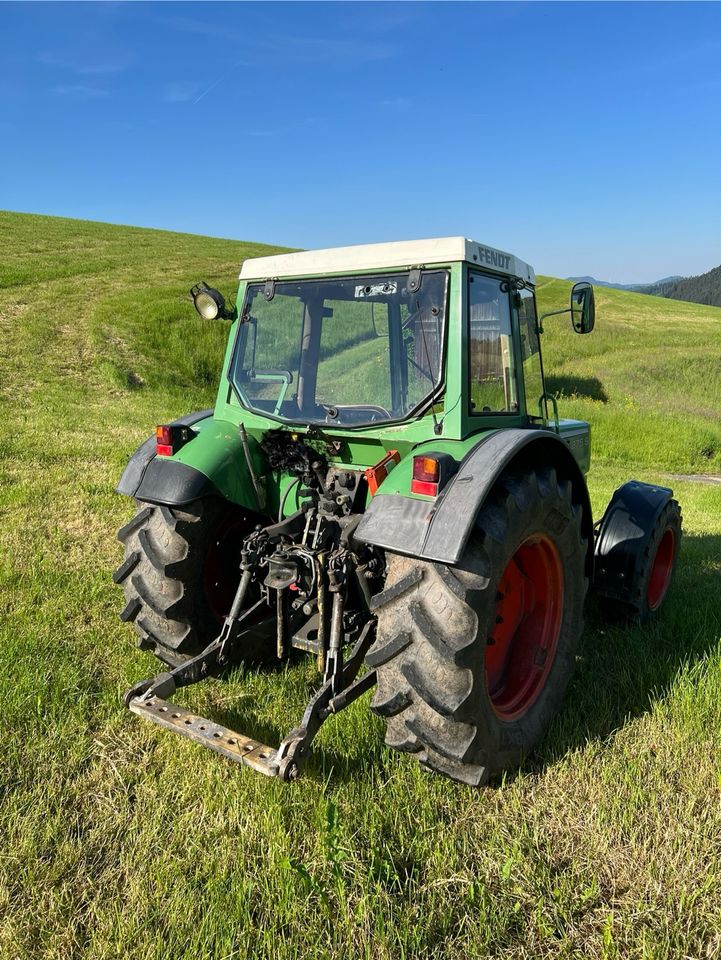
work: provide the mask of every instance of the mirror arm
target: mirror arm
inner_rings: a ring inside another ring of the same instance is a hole
[[[571,313],[571,308],[567,308],[565,309],[559,310],[546,313],[541,316],[538,321],[538,331],[541,335],[544,332],[543,327],[543,321],[548,318],[554,316],[564,314]]]

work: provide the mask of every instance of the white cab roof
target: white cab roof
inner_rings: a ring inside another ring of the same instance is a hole
[[[504,273],[535,283],[535,273],[532,267],[510,254],[463,237],[442,238],[367,244],[282,254],[245,260],[241,267],[240,280],[259,280],[314,276],[327,274],[350,273],[387,268],[405,268],[462,261],[497,272]]]

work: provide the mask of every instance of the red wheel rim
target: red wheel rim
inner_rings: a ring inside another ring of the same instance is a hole
[[[647,587],[646,596],[648,606],[651,611],[657,609],[663,601],[669,587],[673,570],[675,551],[675,535],[672,528],[667,528],[658,545],[654,558]]]
[[[487,687],[493,709],[500,720],[511,721],[521,717],[535,702],[544,686],[556,655],[563,613],[564,589],[563,570],[556,545],[545,535],[537,534],[526,539],[518,548],[507,565],[498,583],[496,603],[496,622],[486,648],[485,663]]]
[[[248,518],[242,513],[231,511],[220,521],[209,543],[203,574],[204,589],[209,609],[215,618],[220,622],[230,610],[239,581],[240,575],[239,567],[242,542],[248,531]]]

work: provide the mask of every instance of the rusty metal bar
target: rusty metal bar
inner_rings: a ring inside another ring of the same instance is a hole
[[[279,774],[279,765],[276,759],[277,750],[195,714],[183,707],[156,697],[146,700],[136,697],[129,702],[129,710],[138,715],[206,747],[236,762],[247,766],[267,776],[274,777]]]
[[[326,612],[326,588],[325,565],[325,553],[321,552],[317,557],[318,569],[318,582],[317,593],[318,615],[318,629],[317,638],[318,644],[317,665],[318,673],[324,674],[326,663],[327,641]]]
[[[124,694],[124,704],[135,714],[267,776],[289,781],[297,779],[300,764],[307,754],[310,744],[327,717],[338,712],[365,692],[376,682],[376,671],[370,671],[354,683],[366,653],[373,640],[375,622],[373,618],[365,624],[344,665],[339,651],[335,662],[336,670],[332,671],[307,705],[300,726],[291,730],[279,747],[275,749],[196,714],[165,699],[176,690],[172,675],[167,673],[136,685]],[[157,689],[162,696],[151,694],[150,689]]]
[[[286,588],[277,589],[276,606],[276,651],[278,659],[283,660],[287,657],[286,627],[287,611]]]

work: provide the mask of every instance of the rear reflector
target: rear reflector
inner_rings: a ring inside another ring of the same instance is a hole
[[[433,482],[424,481],[413,479],[411,483],[411,492],[417,494],[436,497],[438,493],[438,484]]]
[[[387,476],[400,460],[400,454],[395,450],[391,450],[379,463],[365,470],[364,476],[368,483],[369,491],[373,497],[381,484]]]

